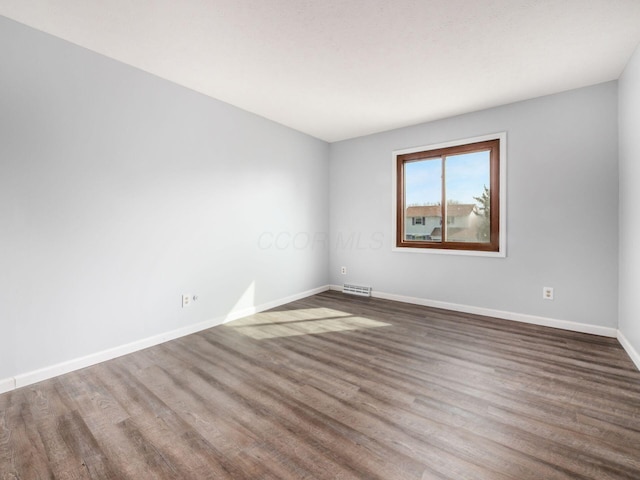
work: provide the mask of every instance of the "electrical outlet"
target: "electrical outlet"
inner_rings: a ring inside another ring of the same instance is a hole
[[[346,275],[347,273],[347,268],[346,266],[342,266],[340,271],[342,275]]]
[[[192,298],[191,294],[182,294],[182,308],[185,308],[190,306],[191,304]]]
[[[548,300],[553,300],[554,298],[554,291],[553,287],[543,287],[543,299]]]

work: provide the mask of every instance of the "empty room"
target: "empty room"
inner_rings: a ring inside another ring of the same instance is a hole
[[[636,0],[204,0],[168,1],[0,0],[0,479],[316,479],[443,480],[640,479],[640,213],[640,3]]]

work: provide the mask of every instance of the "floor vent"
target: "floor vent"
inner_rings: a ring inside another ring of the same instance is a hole
[[[348,284],[343,284],[343,293],[356,295],[370,297],[371,295],[371,287],[363,286]]]

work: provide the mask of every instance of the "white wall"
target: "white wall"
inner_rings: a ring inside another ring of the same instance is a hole
[[[332,284],[352,283],[372,286],[374,291],[466,306],[485,308],[616,329],[617,325],[618,242],[617,83],[611,82],[594,86],[438,121],[331,144],[330,169],[330,214],[331,236],[330,275]],[[503,259],[422,253],[392,252],[392,151],[494,133],[507,131],[508,158],[507,257]],[[555,301],[542,300],[542,286],[555,287]],[[348,266],[348,276],[340,275],[339,267]]]
[[[322,237],[328,232],[328,144],[0,17],[0,388],[3,379],[188,326],[321,287],[328,283],[328,251]],[[188,309],[180,309],[182,292],[199,294],[200,300]]]
[[[618,117],[617,86],[614,82],[334,144],[325,143],[0,17],[0,392],[8,378],[140,340],[279,301],[327,285],[348,282],[371,285],[374,291],[613,328],[617,327],[618,289]],[[508,237],[506,259],[391,252],[391,151],[502,131],[508,131]],[[640,54],[636,53],[620,81],[620,328],[636,349],[640,349],[639,256],[634,246],[640,233],[637,217],[640,145],[634,133],[640,128]],[[201,299],[188,309],[180,309],[180,293],[197,293]],[[556,300],[542,301],[542,285],[555,287]],[[341,265],[348,266],[348,276],[338,274]],[[332,230],[328,250],[324,236]]]
[[[619,289],[619,329],[628,342],[627,351],[629,346],[635,351],[635,360],[640,369],[640,215],[639,211],[640,203],[640,47],[639,45],[619,80],[619,94],[620,198],[619,220],[620,224]]]

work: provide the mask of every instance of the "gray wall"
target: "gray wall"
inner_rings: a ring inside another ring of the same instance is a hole
[[[554,318],[616,328],[618,302],[618,109],[616,81],[605,84],[334,144],[325,143],[0,17],[0,380],[280,299],[331,283],[351,282],[369,285],[379,292]],[[391,151],[501,131],[508,134],[508,219],[507,259],[391,252]],[[636,348],[640,350],[639,255],[633,246],[640,234],[637,217],[640,145],[634,133],[640,128],[640,54],[636,53],[620,81],[620,314],[620,328]],[[180,309],[180,293],[197,293],[201,299],[188,309]],[[542,286],[555,287],[556,300],[542,301]],[[341,265],[348,266],[348,276],[338,274]]]
[[[640,247],[640,214],[638,209],[640,205],[640,45],[619,80],[619,127],[620,149],[620,254],[619,261],[620,275],[619,279],[620,303],[619,329],[636,351],[640,354]]]
[[[326,285],[328,281],[328,251],[322,237],[328,230],[328,144],[0,17],[0,379],[90,354]],[[199,294],[200,300],[188,309],[180,309],[182,292]]]
[[[331,236],[330,277],[333,285],[348,282],[367,285],[380,292],[566,320],[605,327],[617,327],[618,238],[617,83],[612,82],[425,124],[331,144],[330,169],[330,216]],[[392,252],[392,219],[391,179],[392,151],[492,133],[507,131],[508,158],[507,259],[421,253]],[[542,300],[542,286],[555,287],[555,301]],[[339,268],[348,266],[348,275],[340,275]]]

